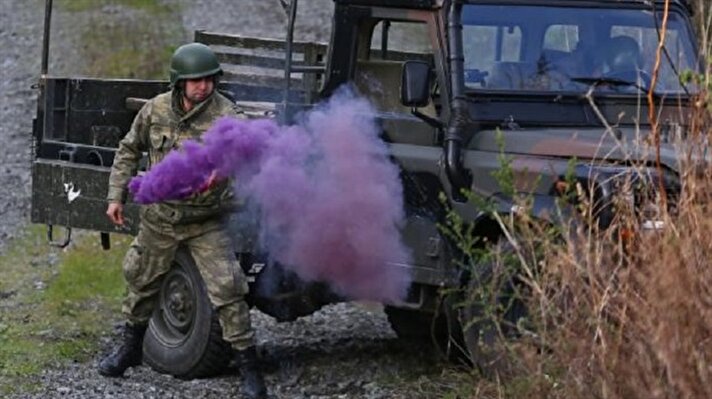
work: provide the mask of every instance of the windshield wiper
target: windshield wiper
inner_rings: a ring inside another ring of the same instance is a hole
[[[605,85],[616,87],[634,87],[638,89],[643,93],[647,93],[647,89],[636,82],[618,78],[601,76],[602,77],[573,77],[569,80],[579,83],[586,84],[594,86]]]

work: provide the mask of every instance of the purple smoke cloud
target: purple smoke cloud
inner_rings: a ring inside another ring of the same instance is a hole
[[[264,152],[269,138],[279,130],[279,125],[269,120],[238,121],[227,117],[218,120],[203,137],[202,143],[192,140],[182,141],[181,151],[172,151],[162,161],[151,168],[150,172],[142,176],[136,176],[129,182],[129,189],[133,194],[135,203],[148,204],[169,200],[184,199],[197,192],[203,187],[211,174],[215,172],[218,178],[227,178],[243,172],[245,168],[258,162]]]
[[[410,282],[410,276],[404,268],[395,265],[408,263],[410,255],[400,239],[399,227],[403,224],[402,193],[398,168],[389,160],[387,146],[378,138],[379,130],[375,122],[375,112],[369,103],[347,91],[342,91],[326,103],[307,113],[299,125],[285,127],[268,120],[241,120],[222,118],[204,135],[203,143],[185,142],[181,151],[174,151],[141,178],[134,179],[130,184],[135,199],[144,203],[183,198],[199,189],[214,170],[221,177],[237,177],[239,195],[250,197],[261,211],[262,244],[271,257],[306,281],[320,281],[328,283],[336,292],[349,298],[396,302],[404,297]]]

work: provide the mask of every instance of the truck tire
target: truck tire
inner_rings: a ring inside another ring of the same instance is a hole
[[[391,306],[385,306],[384,310],[391,327],[398,337],[402,339],[420,339],[424,340],[430,337],[432,315],[414,310],[403,309]]]
[[[485,375],[493,375],[506,372],[509,366],[507,355],[506,340],[516,339],[517,335],[516,326],[529,315],[526,306],[519,297],[521,291],[518,285],[516,272],[510,272],[509,277],[489,289],[496,289],[497,309],[506,309],[502,311],[485,311],[484,306],[492,306],[479,303],[466,297],[459,309],[459,314],[462,336],[464,343],[465,356],[470,364],[476,367]],[[466,296],[475,290],[481,289],[482,284],[492,284],[493,272],[496,266],[494,260],[487,260],[476,267],[479,276],[470,278],[463,294]],[[504,257],[514,255],[515,251],[512,245],[504,239],[498,242],[492,250],[499,252]]]
[[[209,300],[204,282],[193,259],[188,250],[179,247],[172,267],[164,279],[159,295],[159,303],[150,321],[144,341],[144,361],[158,372],[169,374],[182,379],[189,379],[213,376],[224,370],[230,361],[232,351],[229,345],[222,338],[222,330],[219,324],[217,314]]]
[[[468,363],[469,358],[463,350],[462,330],[457,315],[451,312],[449,317],[444,313],[440,313],[437,317],[433,314],[414,310],[385,306],[384,310],[391,327],[399,338],[405,341],[410,341],[421,346],[423,343],[432,345],[446,360],[458,364]],[[442,309],[441,312],[450,310]]]

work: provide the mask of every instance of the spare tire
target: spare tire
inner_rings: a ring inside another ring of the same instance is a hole
[[[187,249],[179,248],[171,269],[165,277],[159,295],[159,303],[151,318],[144,342],[144,361],[158,372],[169,374],[182,379],[191,379],[216,375],[225,369],[230,360],[232,351],[228,343],[222,339],[222,332],[217,315],[208,297],[206,287],[193,258]]]

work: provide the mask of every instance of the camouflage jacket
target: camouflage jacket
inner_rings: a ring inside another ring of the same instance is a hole
[[[124,203],[127,198],[127,185],[132,176],[136,174],[143,152],[148,151],[148,169],[159,162],[172,150],[180,147],[182,141],[188,139],[200,139],[201,135],[221,116],[245,117],[235,104],[217,91],[186,114],[181,108],[179,95],[172,91],[157,96],[146,103],[138,113],[130,130],[119,144],[110,174],[107,201]],[[222,182],[212,189],[179,201],[169,201],[149,206],[162,222],[172,223],[191,222],[216,216],[231,206],[232,199],[231,190],[227,182]]]

